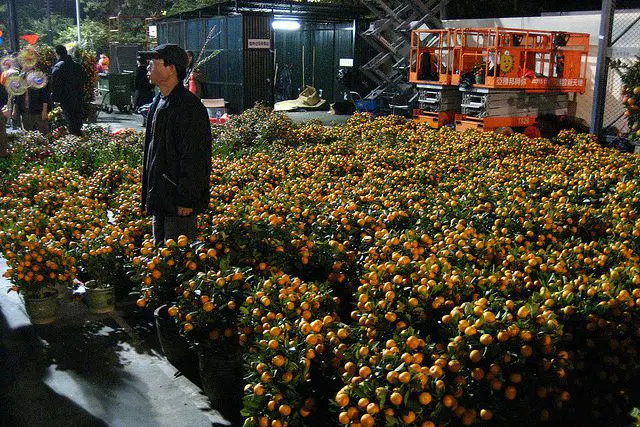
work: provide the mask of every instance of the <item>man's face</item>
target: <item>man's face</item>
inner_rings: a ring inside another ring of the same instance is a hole
[[[159,85],[165,82],[170,78],[172,74],[175,74],[175,67],[172,65],[165,65],[164,59],[151,59],[147,67],[147,74],[150,82],[156,85]]]

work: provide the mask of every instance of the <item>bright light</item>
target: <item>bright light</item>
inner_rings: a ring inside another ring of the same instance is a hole
[[[300,22],[296,20],[274,20],[272,23],[272,28],[275,30],[282,30],[293,31],[298,30],[302,27],[301,26]]]

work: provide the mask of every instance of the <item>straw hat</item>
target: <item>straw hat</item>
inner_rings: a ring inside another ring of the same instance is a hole
[[[326,100],[320,98],[315,88],[311,86],[306,86],[304,90],[299,94],[298,99],[279,102],[274,105],[274,111],[292,111],[298,109],[317,109],[323,106],[326,102]]]

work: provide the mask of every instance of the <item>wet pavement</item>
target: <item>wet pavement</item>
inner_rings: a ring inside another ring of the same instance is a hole
[[[11,284],[4,277],[0,281],[0,399],[0,426],[214,426],[231,425],[217,411],[210,409],[207,398],[198,386],[197,366],[180,372],[162,356],[151,313],[136,308],[134,303],[121,305],[114,313],[103,315],[90,314],[84,303],[67,296],[61,299],[56,322],[48,325],[32,325],[26,313],[22,298],[13,292],[6,293]],[[5,272],[6,266],[3,260],[0,264],[0,273]]]

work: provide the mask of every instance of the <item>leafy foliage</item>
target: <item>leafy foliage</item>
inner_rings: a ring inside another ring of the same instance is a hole
[[[354,116],[345,126],[329,129],[314,124],[295,126],[269,111],[257,109],[236,121],[237,139],[226,133],[233,156],[213,155],[210,206],[199,218],[197,239],[190,241],[184,236],[156,247],[151,240],[149,220],[140,212],[140,133],[129,131],[111,134],[93,129],[84,141],[56,133],[48,139],[21,134],[11,143],[19,161],[0,183],[0,248],[10,264],[7,275],[20,293],[66,285],[72,277],[98,275],[100,266],[128,272],[140,289],[139,307],[167,301],[177,330],[194,344],[238,356],[245,361],[243,411],[246,425],[315,425],[316,420],[331,425],[524,425],[625,425],[638,396],[640,304],[640,164],[637,157],[602,148],[592,136],[566,131],[554,141],[476,132],[459,133],[393,117]],[[217,369],[213,361],[204,370]]]
[[[629,139],[636,141],[640,141],[640,57],[636,57],[636,59],[630,62],[617,61],[612,64],[615,68],[619,69],[622,73],[621,79],[624,84],[623,90],[623,103],[626,109],[624,114],[627,119],[629,131]]]

